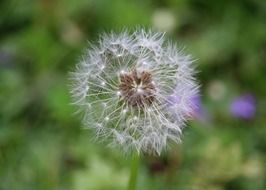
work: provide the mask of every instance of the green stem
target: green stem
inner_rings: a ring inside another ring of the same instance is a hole
[[[135,190],[136,188],[137,180],[139,165],[140,160],[140,156],[138,154],[134,154],[132,158],[131,164],[131,168],[130,177],[128,185],[128,190]]]

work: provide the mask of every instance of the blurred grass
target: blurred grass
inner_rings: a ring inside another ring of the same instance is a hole
[[[125,189],[129,167],[129,159],[117,151],[92,142],[89,138],[89,131],[81,129],[80,118],[74,115],[75,108],[71,106],[68,91],[68,73],[75,65],[88,40],[94,42],[102,31],[118,31],[124,28],[131,30],[139,26],[152,27],[161,30],[168,29],[167,36],[175,40],[198,60],[196,62],[199,72],[197,76],[201,82],[203,106],[206,113],[204,122],[197,120],[190,122],[184,133],[184,142],[160,158],[145,157],[142,164],[138,189],[196,189],[220,190],[225,189],[262,190],[266,188],[265,172],[266,154],[266,122],[265,118],[266,110],[265,66],[266,54],[266,1],[254,0],[218,1],[194,0],[138,0],[134,1],[115,0],[111,1],[103,0],[41,0],[37,1],[27,0],[1,0],[0,5],[0,175],[0,190],[21,189],[73,189],[82,190]],[[229,111],[229,107],[234,98],[245,93],[252,93],[256,98],[257,113],[254,119],[247,121],[234,118]],[[170,18],[174,23],[166,25]]]

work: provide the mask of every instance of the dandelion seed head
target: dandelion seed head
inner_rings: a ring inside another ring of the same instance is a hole
[[[150,154],[160,154],[171,141],[179,144],[182,130],[193,108],[191,98],[198,94],[198,85],[195,80],[194,76],[194,69],[191,65],[192,61],[191,56],[185,54],[177,48],[175,44],[165,41],[163,33],[156,33],[140,29],[132,34],[125,32],[118,34],[113,33],[102,35],[98,44],[87,49],[80,62],[77,64],[76,69],[71,76],[72,85],[71,92],[74,104],[78,106],[84,114],[84,125],[95,130],[98,138],[108,139],[111,145],[118,146],[127,152],[133,151],[144,152]]]

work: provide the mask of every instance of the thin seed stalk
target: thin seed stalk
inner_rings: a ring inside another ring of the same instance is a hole
[[[133,153],[131,164],[131,168],[129,181],[128,186],[128,190],[136,190],[137,182],[138,173],[140,160],[140,156],[139,155],[135,153],[134,155]]]

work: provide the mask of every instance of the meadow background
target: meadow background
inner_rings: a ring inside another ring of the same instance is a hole
[[[194,112],[194,120],[188,123],[188,127],[184,130],[183,143],[160,157],[145,156],[142,160],[138,184],[138,190],[162,190],[266,190],[266,35],[266,1],[261,0],[116,0],[0,0],[0,190],[121,190],[126,188],[130,166],[130,160],[117,150],[111,149],[90,140],[90,131],[82,129],[79,116],[73,115],[76,109],[70,105],[71,100],[68,91],[68,72],[72,71],[88,41],[95,42],[99,34],[110,31],[120,31],[125,28],[132,30],[139,26],[165,31],[168,38],[177,42],[187,53],[191,53],[197,60],[195,64],[198,70],[197,76],[201,84],[201,96],[198,103],[200,108]]]

